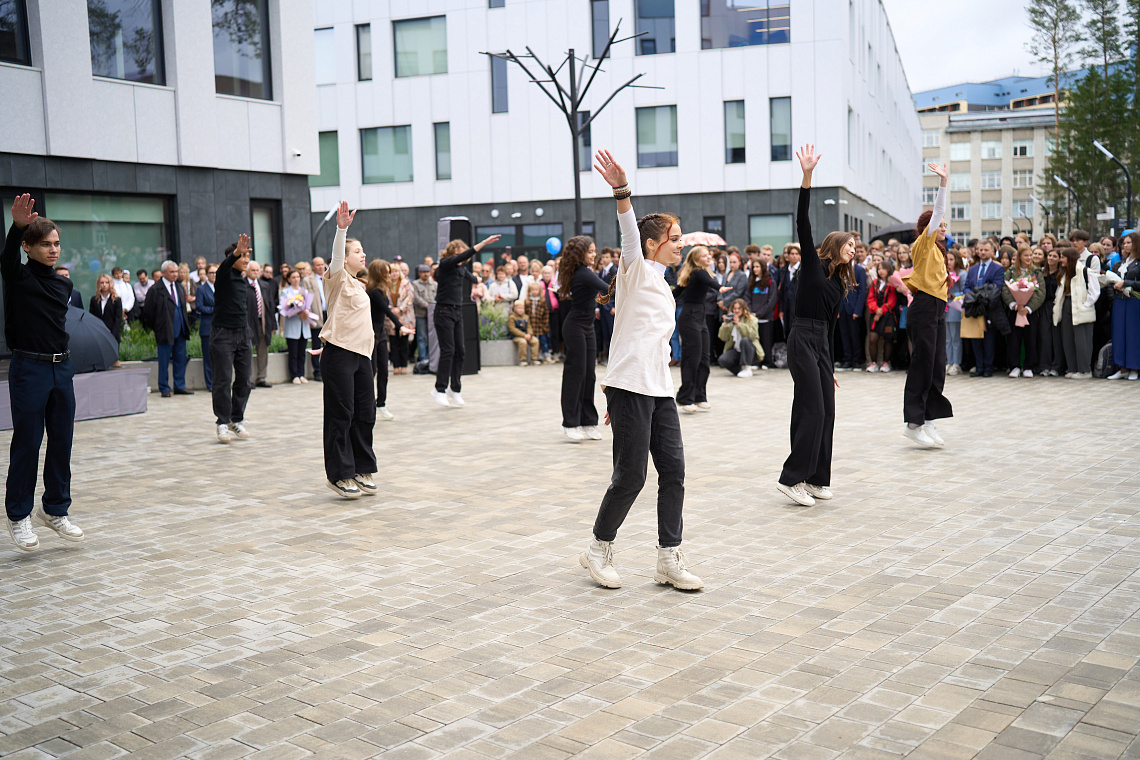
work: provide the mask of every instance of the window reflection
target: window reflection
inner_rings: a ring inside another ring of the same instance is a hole
[[[0,0],[0,61],[4,61],[27,65],[31,64],[28,48],[27,18],[24,0]]]
[[[636,34],[647,33],[646,35],[637,39],[637,51],[639,55],[649,55],[675,52],[675,27],[674,0],[636,0]]]
[[[790,42],[790,6],[786,0],[701,0],[701,25],[702,49],[710,49],[785,43]]]
[[[160,0],[87,0],[92,71],[94,75],[138,82],[164,84]]]
[[[213,38],[216,93],[272,100],[267,0],[212,0]]]

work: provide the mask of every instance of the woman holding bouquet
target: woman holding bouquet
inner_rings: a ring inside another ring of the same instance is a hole
[[[311,339],[311,318],[309,310],[312,305],[313,295],[301,286],[301,276],[298,270],[290,270],[286,286],[281,292],[278,311],[283,316],[282,331],[287,342],[289,369],[292,383],[300,384],[309,382],[304,375],[306,343]]]
[[[1005,285],[1001,292],[1002,301],[1010,311],[1011,333],[1007,343],[1010,368],[1009,378],[1023,377],[1033,378],[1033,369],[1038,363],[1037,346],[1033,338],[1040,315],[1038,313],[1045,300],[1044,276],[1042,270],[1033,265],[1033,253],[1031,248],[1023,247],[1018,250],[1010,268],[1005,271]]]

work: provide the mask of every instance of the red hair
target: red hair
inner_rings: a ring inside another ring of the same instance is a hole
[[[916,236],[920,237],[925,234],[931,220],[933,213],[931,210],[925,210],[920,215],[916,224]],[[944,240],[940,241],[935,236],[935,243],[942,253],[945,254],[947,249]]]

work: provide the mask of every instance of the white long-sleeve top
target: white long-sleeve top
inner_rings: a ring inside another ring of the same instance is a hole
[[[325,292],[327,297],[327,318],[321,332],[321,340],[370,358],[375,347],[371,316],[371,303],[363,285],[345,269],[345,243],[347,236],[346,230],[338,228],[333,243],[330,266],[324,279]]]
[[[670,288],[664,278],[664,267],[645,259],[641,251],[641,238],[633,208],[618,215],[622,241],[622,248],[615,289],[616,313],[609,353],[608,372],[601,386],[617,388],[652,397],[671,397],[675,394],[672,377],[669,371],[670,339],[676,327],[675,301]]]

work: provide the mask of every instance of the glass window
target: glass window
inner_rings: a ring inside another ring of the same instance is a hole
[[[61,250],[58,265],[69,268],[73,283],[85,300],[95,293],[95,284],[99,274],[108,273],[116,266],[131,270],[134,282],[134,272],[142,267],[151,272],[164,260],[173,256],[168,249],[167,203],[161,198],[129,196],[46,194],[41,211],[59,227]]]
[[[591,237],[595,235],[595,222],[588,222],[584,221],[582,224],[582,235],[592,236]]]
[[[745,163],[745,101],[725,101],[724,108],[725,130],[725,163]]]
[[[0,61],[30,65],[26,7],[25,0],[0,0]]]
[[[981,146],[982,159],[1000,159],[1002,156],[1002,145],[1000,140],[995,141],[982,141]]]
[[[333,28],[315,29],[314,36],[315,70],[315,81],[316,85],[334,84],[336,80],[335,51],[335,37]]]
[[[982,189],[1000,189],[1002,185],[1002,177],[1000,171],[983,171],[981,174],[981,185]]]
[[[436,180],[448,180],[452,179],[451,168],[450,127],[449,122],[434,124],[435,140],[435,156]]]
[[[636,109],[638,153],[638,168],[677,166],[678,162],[677,114],[676,106],[661,106]]]
[[[646,36],[638,38],[637,54],[642,55],[649,55],[675,52],[675,29],[674,0],[635,0],[636,10],[636,34],[647,32]]]
[[[609,0],[591,0],[591,23],[593,43],[593,55],[594,59],[600,59],[608,43],[611,32],[609,25]]]
[[[1034,203],[1032,199],[1014,200],[1012,206],[1012,215],[1015,219],[1022,218],[1032,219],[1034,212]]]
[[[1001,219],[1001,205],[1000,201],[986,201],[981,203],[981,219]]]
[[[489,8],[501,8],[505,7],[505,0],[489,0]]]
[[[590,172],[592,169],[592,140],[591,129],[592,125],[588,125],[578,138],[578,145],[579,155],[578,170],[581,172]],[[578,111],[578,125],[580,126],[585,123],[590,119],[590,111]]]
[[[252,231],[251,240],[252,252],[251,259],[264,263],[276,263],[276,254],[280,247],[277,243],[277,211],[278,201],[257,201],[251,200],[251,227]]]
[[[949,189],[957,191],[969,190],[971,186],[971,176],[969,172],[952,172],[949,178]]]
[[[970,219],[970,203],[952,203],[950,206],[950,219],[954,221],[966,221]]]
[[[91,59],[93,75],[155,84],[165,84],[162,48],[161,0],[87,0]],[[7,14],[3,7],[23,4],[18,2],[0,0],[0,18]]]
[[[936,147],[940,146],[940,142],[941,130],[937,129],[922,129],[922,135],[923,141],[922,143],[923,147]]]
[[[789,6],[786,0],[701,0],[701,49],[711,49],[770,44],[790,42],[790,19]]]
[[[1012,173],[1012,186],[1015,188],[1031,188],[1034,186],[1033,177],[1033,170],[1014,170]]]
[[[336,131],[320,132],[318,138],[320,162],[320,174],[309,177],[309,187],[339,186],[339,166],[338,135]]]
[[[1012,150],[1014,157],[1033,157],[1033,140],[1031,139],[1013,140]]]
[[[446,20],[443,15],[434,17],[393,22],[396,77],[401,77],[447,73],[448,69],[447,56]]]
[[[357,61],[358,81],[368,81],[372,79],[372,50],[370,24],[356,25]]]
[[[541,246],[545,250],[545,245],[548,238],[553,237],[562,238],[563,230],[563,225],[560,223],[552,223],[548,224],[536,224],[522,225],[522,246],[527,247]]]
[[[793,241],[793,223],[791,214],[777,214],[773,215],[749,215],[749,243],[762,246],[766,244],[771,245],[775,251],[781,251],[784,245]]]
[[[771,161],[778,161],[792,160],[792,143],[791,97],[770,98],[771,124]]]
[[[722,216],[714,216],[712,217],[704,217],[704,222],[703,231],[721,236],[723,239],[725,232],[725,218]]]
[[[475,236],[476,240],[482,240],[494,235],[500,235],[501,239],[494,244],[486,247],[484,250],[491,249],[498,249],[517,246],[518,244],[517,233],[518,235],[517,227],[513,225],[506,225],[502,226],[481,226],[476,228]]]
[[[1055,144],[1056,142],[1054,137],[1047,136],[1045,139],[1045,153],[1046,157],[1052,156],[1055,151]]]
[[[955,161],[967,161],[971,159],[971,144],[968,142],[952,142],[950,148],[950,160]]]
[[[396,126],[365,129],[361,129],[361,140],[363,171],[363,183],[368,184],[376,183],[409,182],[413,180],[413,173],[410,126]]]
[[[922,191],[922,201],[923,205],[933,205],[936,201],[938,189],[937,187],[924,187]]]
[[[216,93],[272,100],[267,0],[211,0]]]
[[[507,70],[508,62],[504,59],[490,55],[491,69],[492,113],[503,113],[508,112],[509,108]]]

